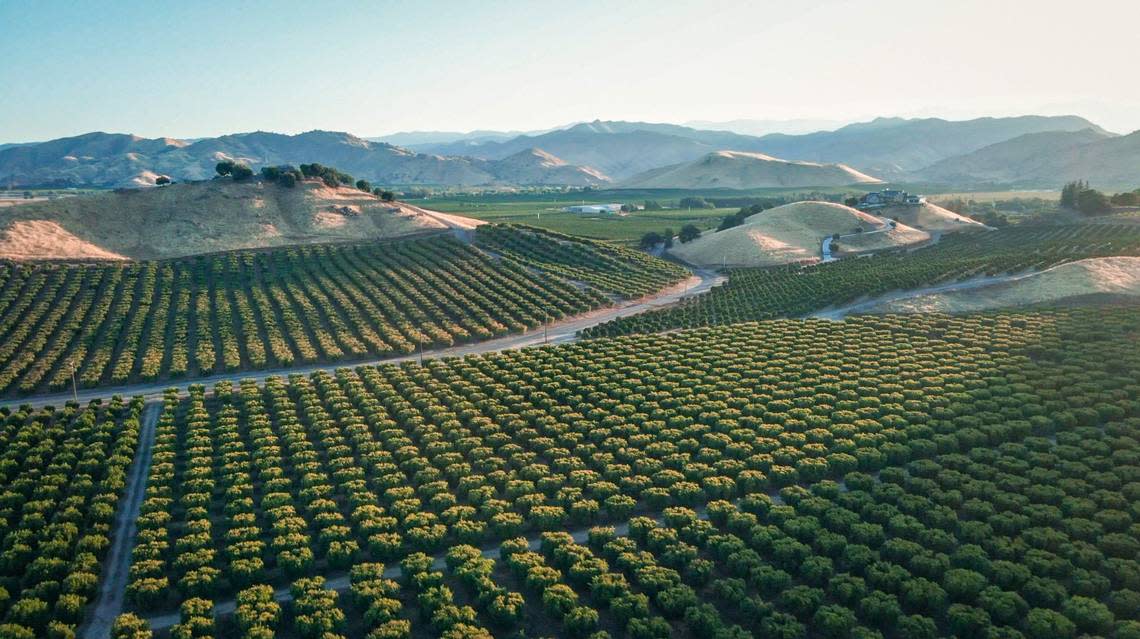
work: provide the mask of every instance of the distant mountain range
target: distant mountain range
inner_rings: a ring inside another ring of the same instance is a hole
[[[1022,116],[1005,118],[982,118],[964,121],[949,121],[935,118],[921,119],[879,118],[867,123],[852,124],[831,132],[821,132],[795,136],[779,134],[764,136],[760,145],[763,152],[780,157],[820,162],[841,162],[887,179],[906,178],[910,172],[917,171],[947,158],[970,153],[984,147],[1027,134],[1057,131],[1103,130],[1087,120],[1076,116]]]
[[[257,168],[267,165],[319,162],[379,184],[459,186],[540,185],[589,186],[635,184],[634,178],[654,170],[653,183],[662,188],[693,188],[694,173],[660,170],[697,161],[721,151],[762,154],[786,169],[790,162],[842,165],[850,171],[892,182],[935,182],[952,186],[995,185],[1058,187],[1067,180],[1082,178],[1102,187],[1135,184],[1140,157],[1136,135],[1117,136],[1078,116],[1026,116],[967,120],[881,118],[836,129],[795,135],[780,133],[761,136],[667,124],[618,121],[594,121],[543,132],[514,135],[508,132],[409,132],[368,140],[345,133],[316,131],[295,135],[255,132],[186,141],[169,138],[148,139],[130,135],[93,133],[39,143],[0,145],[0,183],[27,186],[117,186],[153,182],[153,175],[167,175],[178,181],[210,178],[219,159],[239,160]],[[766,182],[710,173],[706,168],[697,182],[729,188],[754,188],[745,184]],[[810,170],[796,174],[822,183],[796,186],[828,186],[836,175]],[[725,171],[739,170],[745,162],[722,162]]]
[[[490,159],[501,158],[526,148],[537,147],[572,164],[593,166],[619,181],[653,168],[695,160],[712,152],[722,150],[758,152],[781,159],[843,164],[885,179],[906,179],[914,172],[940,161],[1030,133],[1091,129],[1106,133],[1088,120],[1075,116],[1026,116],[1006,118],[983,118],[965,121],[887,118],[844,126],[836,130],[797,135],[773,134],[758,137],[726,131],[711,131],[670,124],[594,121],[534,136],[520,136],[506,141],[466,142],[418,145],[420,151],[450,155],[465,155]]]
[[[729,131],[746,135],[761,136],[776,133],[781,133],[795,135],[823,131],[832,131],[850,123],[850,121],[815,119],[802,118],[785,120],[765,119],[740,119],[725,121],[717,121],[697,120],[685,122],[684,126],[699,129],[723,131]]]
[[[595,121],[537,135],[523,135],[509,140],[480,142],[461,141],[444,144],[417,146],[420,151],[448,155],[461,155],[489,159],[503,158],[529,148],[539,148],[572,164],[595,167],[617,181],[650,169],[695,159],[713,151],[724,150],[756,151],[759,138],[723,131],[704,131],[678,125],[619,121]]]
[[[243,161],[256,169],[262,166],[318,162],[381,184],[418,184],[472,186],[503,184],[545,184],[585,186],[607,183],[609,178],[594,169],[570,166],[548,154],[536,154],[525,148],[509,157],[493,160],[465,157],[445,157],[420,153],[388,144],[372,142],[344,133],[317,131],[294,135],[258,132],[201,139],[193,143],[168,138],[150,139],[121,134],[94,133],[0,150],[0,183],[40,186],[120,186],[137,184],[139,176],[166,175],[178,181],[208,179],[214,175],[214,165],[221,160]]]
[[[916,178],[932,182],[1006,185],[1025,187],[1052,187],[1072,180],[1089,179],[1097,187],[1131,189],[1140,184],[1140,131],[1124,136],[1108,134],[1098,129],[1084,129],[1072,132],[1046,132],[1025,135],[984,147],[971,153],[943,160],[915,173]]]

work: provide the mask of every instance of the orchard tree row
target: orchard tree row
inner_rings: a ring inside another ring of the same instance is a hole
[[[0,393],[11,394],[64,390],[74,381],[84,387],[207,375],[211,373],[406,354],[416,350],[474,341],[535,328],[541,324],[612,303],[606,295],[665,286],[681,276],[673,265],[651,258],[616,263],[603,246],[580,244],[582,264],[574,274],[594,281],[594,286],[583,288],[552,272],[535,273],[514,260],[498,258],[449,238],[439,238],[372,245],[308,246],[256,252],[245,251],[168,261],[105,265],[36,265],[0,263]],[[504,238],[524,233],[503,229]]]
[[[434,553],[458,543],[480,546],[517,535],[585,526],[679,505],[690,506],[894,465],[1138,414],[1140,360],[1130,345],[1140,319],[1125,310],[1073,312],[952,317],[863,317],[844,322],[780,321],[518,351],[416,364],[369,367],[266,381],[218,384],[210,395],[198,386],[185,401],[170,396],[159,425],[128,595],[139,609],[168,609],[187,597],[226,597],[244,587],[342,571],[359,562],[391,562],[414,552]]]
[[[284,616],[268,585],[251,586],[238,594],[234,620],[214,621],[208,600],[191,599],[181,605],[183,619],[172,636],[266,637],[291,632],[308,639],[339,637],[405,638],[416,632],[454,638],[533,634],[564,637],[663,639],[688,634],[728,639],[762,636],[841,639],[1027,638],[1044,639],[1096,636],[1132,639],[1140,635],[1140,421],[1132,417],[1098,426],[1080,426],[1058,432],[1055,439],[1031,436],[1017,442],[979,446],[884,468],[876,476],[856,470],[841,479],[746,493],[733,501],[715,500],[702,507],[670,506],[658,517],[639,516],[615,526],[596,526],[578,540],[566,532],[543,532],[535,542],[513,537],[487,553],[467,544],[450,548],[441,561],[421,552],[409,554],[395,566],[359,562],[350,571],[350,597],[340,597],[319,578],[300,578],[290,588],[295,599]],[[188,628],[209,632],[181,635]]]
[[[499,224],[479,226],[475,234],[477,244],[526,266],[561,276],[569,280],[583,282],[601,290],[615,293],[627,299],[649,295],[688,276],[688,271],[674,264],[654,258],[644,253],[610,243],[586,239],[526,226]]]
[[[111,544],[110,531],[138,440],[141,399],[125,402],[117,397],[105,405],[96,401],[83,408],[70,404],[61,410],[0,409],[0,636],[15,639],[74,637],[77,625],[83,620],[86,606],[95,597],[104,559]]]

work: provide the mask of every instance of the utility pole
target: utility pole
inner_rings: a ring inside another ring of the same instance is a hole
[[[77,385],[76,380],[76,376],[77,366],[73,360],[72,365],[71,375],[73,383],[73,398],[76,404],[78,404]]]
[[[423,364],[423,351],[422,338],[418,338],[419,356],[419,364],[422,368]]]
[[[545,319],[543,327],[544,329],[544,344],[549,344],[548,335],[548,328],[550,317],[548,311],[544,311],[545,315]]]

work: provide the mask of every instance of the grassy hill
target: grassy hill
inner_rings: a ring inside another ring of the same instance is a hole
[[[915,206],[894,206],[876,211],[876,215],[896,220],[908,226],[929,232],[936,231],[944,233],[985,231],[988,227],[968,217],[960,215],[930,202]]]
[[[890,302],[875,308],[872,312],[895,313],[958,313],[1046,304],[1063,304],[1091,296],[1140,299],[1140,257],[1119,256],[1092,258],[1061,264],[1027,276],[978,288],[949,291]]]
[[[882,183],[878,179],[855,170],[845,165],[783,160],[758,153],[722,150],[710,153],[697,160],[654,169],[633,177],[619,185],[631,188],[672,188],[691,189],[714,188],[734,189],[819,187]]]
[[[329,187],[318,181],[303,181],[293,189],[257,180],[239,182],[220,180],[179,184],[158,188],[122,190],[0,208],[0,257],[10,259],[100,258],[105,259],[156,259],[227,250],[337,241],[389,238],[444,229],[444,225],[427,216],[348,187]]]
[[[833,235],[854,235],[840,238],[839,245],[844,252],[855,253],[912,245],[929,240],[928,233],[900,224],[888,229],[883,219],[840,204],[821,202],[798,202],[774,208],[752,216],[742,225],[713,233],[706,233],[692,242],[676,245],[669,251],[673,256],[699,266],[765,266],[820,259],[822,240]]]

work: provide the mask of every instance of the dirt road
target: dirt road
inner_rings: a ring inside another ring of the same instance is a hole
[[[85,627],[81,629],[80,636],[86,639],[104,639],[109,637],[115,617],[122,612],[129,575],[129,569],[136,530],[136,522],[145,493],[155,437],[156,423],[162,408],[161,402],[151,402],[145,406],[142,413],[137,452],[130,468],[125,494],[120,501],[111,536],[111,546],[106,559],[96,600]]]
[[[912,289],[892,292],[839,307],[823,309],[809,314],[808,317],[838,321],[842,320],[848,315],[862,312],[884,303],[942,292],[972,289],[1003,282],[1014,281],[1036,273],[1035,271],[993,276],[982,276],[959,281],[916,289]]]

